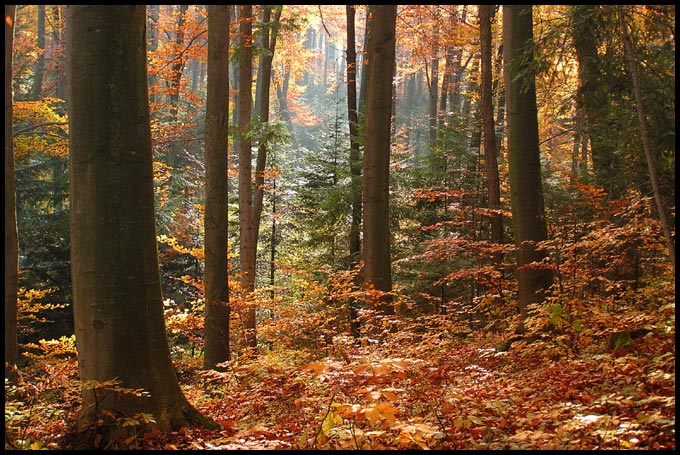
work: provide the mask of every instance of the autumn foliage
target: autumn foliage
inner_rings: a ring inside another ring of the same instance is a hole
[[[220,430],[186,429],[172,434],[144,429],[144,416],[134,416],[118,424],[138,426],[137,438],[120,442],[119,448],[172,449],[400,449],[567,449],[674,448],[675,339],[673,279],[655,251],[663,245],[657,225],[649,216],[649,201],[636,196],[610,205],[616,223],[575,221],[565,212],[562,234],[545,246],[560,277],[547,303],[531,310],[527,334],[511,342],[515,317],[502,309],[509,303],[489,297],[475,300],[474,314],[486,314],[482,323],[461,324],[458,312],[418,313],[411,297],[396,294],[403,316],[383,316],[367,310],[360,316],[367,336],[357,341],[348,336],[347,302],[366,293],[353,284],[353,275],[327,275],[321,282],[298,270],[287,269],[297,288],[276,289],[274,302],[267,291],[258,296],[259,306],[271,311],[262,323],[263,350],[259,356],[245,353],[227,364],[225,372],[201,371],[201,322],[200,299],[183,311],[167,301],[167,325],[178,374],[189,399],[205,414],[220,424]],[[25,346],[33,354],[18,386],[7,391],[6,424],[15,447],[58,448],[78,408],[79,395],[73,338]],[[610,335],[645,327],[645,335],[606,348]],[[597,194],[582,186],[580,211],[600,209]],[[637,249],[639,271],[621,270],[629,248]],[[467,280],[474,276],[486,287],[488,276],[461,274],[446,280]],[[245,339],[234,339],[237,346],[245,347]],[[231,324],[240,324],[237,310]]]

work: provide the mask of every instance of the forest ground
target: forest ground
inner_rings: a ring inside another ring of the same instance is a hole
[[[383,334],[382,341],[365,339],[362,347],[341,336],[315,348],[283,349],[229,362],[226,372],[202,371],[200,353],[187,351],[174,360],[185,395],[197,409],[220,424],[219,430],[188,428],[176,432],[144,431],[141,420],[127,420],[138,431],[119,448],[146,449],[407,449],[675,449],[675,348],[674,305],[669,305],[644,322],[655,329],[625,347],[606,353],[604,338],[589,340],[583,349],[572,349],[553,335],[537,339],[515,341],[506,352],[498,348],[513,334],[508,330],[493,334],[480,330],[462,335],[436,329],[420,333],[404,329]],[[77,385],[77,361],[53,344],[50,355],[34,358],[19,389],[21,400],[5,402],[6,428],[12,428],[9,444],[6,436],[6,448],[60,448],[61,438],[74,425],[80,401]],[[629,328],[634,321],[621,319],[618,325]]]

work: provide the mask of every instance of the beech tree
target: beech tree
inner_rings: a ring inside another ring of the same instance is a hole
[[[504,77],[506,85],[507,135],[511,195],[511,205],[515,244],[518,248],[517,268],[520,313],[522,321],[527,315],[527,308],[529,304],[542,301],[545,293],[552,283],[552,273],[548,269],[532,263],[541,262],[546,254],[537,248],[537,242],[548,239],[543,197],[539,144],[535,76],[532,72],[533,53],[533,18],[531,5],[504,5],[503,14],[504,60]]]
[[[624,39],[625,53],[633,85],[633,89],[636,103],[636,110],[641,133],[641,137],[648,167],[650,182],[653,190],[653,194],[659,216],[661,226],[667,246],[672,267],[675,273],[675,244],[669,223],[666,214],[666,209],[660,189],[659,180],[652,150],[651,142],[645,118],[645,111],[641,87],[637,67],[637,61],[624,12],[623,6],[619,5],[618,10],[622,34]]]
[[[253,190],[252,171],[252,138],[250,132],[250,124],[252,107],[252,5],[239,5],[240,15],[239,89],[238,108],[239,184],[239,214],[241,275],[240,284],[245,295],[254,291],[256,255]],[[246,332],[246,345],[254,349],[257,343],[256,332],[256,309],[251,307],[247,309],[244,318],[244,325]]]
[[[272,64],[278,33],[278,25],[283,7],[282,5],[275,6],[263,5],[263,12],[262,31],[260,37],[260,44],[263,53],[259,56],[258,72],[256,87],[255,112],[265,126],[269,121],[271,78],[272,80]],[[256,249],[259,237],[259,229],[263,207],[264,189],[264,177],[268,147],[266,138],[262,138],[258,144],[254,188],[253,213],[254,232],[255,238],[254,242]],[[272,19],[272,9],[274,14]]]
[[[370,37],[367,57],[369,66],[366,108],[365,139],[365,153],[363,165],[363,193],[362,197],[364,214],[363,227],[364,242],[363,255],[365,264],[364,279],[367,286],[374,286],[377,291],[390,292],[392,289],[389,216],[389,185],[390,143],[392,96],[392,82],[395,58],[396,5],[374,5],[371,10],[374,15],[370,22]],[[379,305],[379,310],[392,315],[395,311],[391,305],[384,303]]]
[[[5,214],[5,271],[4,275],[5,291],[4,325],[5,329],[5,378],[13,379],[12,370],[18,359],[17,336],[17,301],[18,279],[18,240],[16,216],[16,192],[12,121],[13,117],[12,76],[12,54],[16,5],[5,5],[5,146]]]
[[[206,190],[204,223],[205,235],[205,281],[204,368],[209,369],[230,359],[229,326],[230,307],[229,302],[227,249],[228,194],[227,180],[229,87],[228,76],[229,24],[230,20],[229,9],[226,5],[208,5],[208,70],[206,120],[205,126],[206,144]]]
[[[356,82],[357,67],[356,58],[355,5],[346,5],[347,33],[347,57],[346,61],[347,71],[347,89],[348,119],[350,146],[349,162],[351,177],[351,220],[349,236],[349,245],[350,265],[355,267],[361,256],[361,242],[360,238],[362,209],[361,204],[361,180],[362,162],[360,146]],[[360,335],[359,328],[357,303],[353,301],[350,305],[350,323],[352,335],[356,337]]]
[[[492,47],[492,39],[491,28],[494,11],[494,5],[479,5],[480,38],[481,48],[481,113],[483,133],[483,144],[485,165],[487,181],[487,194],[488,208],[495,211],[500,210],[500,188],[497,157],[496,137],[495,132],[493,111],[492,86],[493,73],[491,61]],[[503,222],[502,215],[496,211],[491,217],[491,241],[499,244],[503,242]]]
[[[74,314],[82,392],[81,426],[96,428],[103,432],[102,448],[130,431],[130,427],[116,426],[112,420],[120,416],[132,417],[140,413],[152,414],[159,429],[168,430],[199,422],[202,418],[183,396],[170,356],[165,329],[156,242],[151,141],[146,62],[145,8],[139,5],[101,6],[68,6],[67,11],[67,29],[70,147],[70,198],[71,254]],[[102,419],[110,423],[103,426],[98,423]],[[122,392],[113,385],[130,390]]]

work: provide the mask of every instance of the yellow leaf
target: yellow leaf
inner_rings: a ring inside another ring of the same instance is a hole
[[[388,400],[393,402],[398,400],[396,399],[398,399],[396,394],[392,392],[383,390],[382,393],[383,396]]]
[[[318,375],[324,372],[328,369],[328,364],[324,361],[316,361],[318,362],[314,362],[298,367],[301,369],[310,371]]]

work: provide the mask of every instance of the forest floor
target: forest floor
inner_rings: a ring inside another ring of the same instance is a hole
[[[509,333],[491,335],[473,332],[464,338],[439,332],[428,335],[393,333],[388,340],[357,347],[347,339],[336,336],[311,363],[308,350],[269,351],[251,359],[232,361],[225,372],[201,371],[201,357],[188,355],[176,360],[179,378],[187,398],[201,412],[221,425],[219,430],[188,428],[169,433],[142,430],[123,447],[135,449],[223,450],[234,449],[543,449],[675,449],[675,336],[673,323],[664,330],[654,330],[623,349],[607,354],[603,343],[589,342],[589,348],[576,351],[549,341],[515,341],[507,352],[496,349]],[[35,394],[21,402],[5,402],[6,428],[9,420],[15,425],[15,439],[5,447],[59,448],[60,438],[73,425],[79,404],[79,394],[76,386],[77,364],[73,358],[45,363],[32,379]]]

